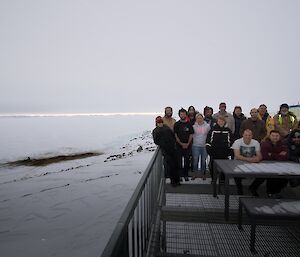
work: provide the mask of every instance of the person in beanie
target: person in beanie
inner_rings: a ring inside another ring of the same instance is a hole
[[[161,116],[157,116],[155,120],[156,124],[156,127],[152,132],[153,139],[155,144],[157,144],[161,148],[164,159],[164,165],[166,176],[166,177],[170,176],[171,184],[174,186],[180,185],[180,181],[179,183],[180,178],[178,173],[176,153],[176,141],[175,136],[171,129],[167,126],[163,124],[163,120]]]
[[[282,138],[285,139],[287,138],[290,132],[298,126],[298,122],[297,118],[293,113],[289,111],[289,106],[285,103],[280,105],[280,109],[278,113],[274,116],[275,129],[278,130]]]
[[[185,179],[185,182],[189,180],[188,176],[188,172],[190,165],[190,160],[192,144],[193,135],[194,131],[192,126],[190,122],[187,121],[187,112],[185,109],[181,108],[178,113],[180,120],[175,123],[174,127],[174,131],[176,140],[177,158],[177,162],[178,168],[180,168],[182,172],[182,174]]]

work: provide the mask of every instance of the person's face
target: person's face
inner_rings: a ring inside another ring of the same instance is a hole
[[[251,118],[253,119],[257,119],[258,115],[258,113],[257,109],[252,109],[250,112]]]
[[[225,125],[225,121],[223,119],[219,119],[218,118],[217,123],[220,127],[224,127]]]
[[[209,117],[212,116],[212,110],[211,109],[207,109],[205,113],[205,116]]]
[[[289,110],[288,108],[284,107],[280,109],[280,113],[283,115],[287,115]]]
[[[253,136],[252,131],[248,130],[245,130],[243,134],[243,141],[247,144],[249,144]]]
[[[221,112],[225,112],[226,110],[226,105],[225,104],[221,104],[219,107],[219,109]]]
[[[258,110],[261,116],[262,116],[266,113],[267,109],[265,106],[260,106]]]
[[[192,108],[190,108],[188,112],[190,114],[194,114],[195,112],[196,111]]]
[[[196,118],[196,122],[199,124],[202,124],[204,122],[204,118],[200,115],[199,114]]]
[[[235,110],[235,114],[238,116],[240,116],[242,112],[240,108],[236,108]]]
[[[280,138],[280,134],[278,133],[272,132],[274,133],[271,133],[269,137],[272,143],[275,144],[278,142],[279,142]]]
[[[165,111],[165,115],[168,117],[172,117],[173,114],[172,109],[168,108],[166,108]]]
[[[180,112],[180,115],[179,116],[181,120],[186,120],[187,116],[186,112]]]
[[[300,145],[300,132],[296,132],[294,135],[294,137],[292,139],[293,144],[298,145]]]

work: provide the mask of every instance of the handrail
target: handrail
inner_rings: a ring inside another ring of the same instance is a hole
[[[148,246],[150,237],[151,229],[154,223],[155,217],[160,200],[161,184],[164,183],[164,176],[161,150],[158,148],[155,152],[143,175],[117,224],[101,256],[102,257],[115,257],[119,256],[126,257],[145,256]]]

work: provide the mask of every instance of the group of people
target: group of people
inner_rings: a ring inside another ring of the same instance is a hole
[[[223,102],[219,104],[219,112],[213,113],[213,107],[205,106],[203,113],[197,112],[193,105],[187,109],[181,108],[178,112],[179,119],[177,122],[173,117],[173,109],[169,106],[165,108],[165,115],[156,117],[156,127],[152,133],[155,144],[159,145],[163,152],[166,176],[170,178],[172,186],[176,186],[180,185],[181,178],[189,180],[188,171],[192,170],[192,180],[200,173],[203,179],[206,179],[207,161],[209,155],[209,160],[208,169],[213,180],[213,164],[214,159],[229,159],[233,158],[249,162],[259,162],[263,160],[291,161],[300,162],[300,123],[295,115],[289,111],[289,106],[281,103],[278,113],[272,117],[268,113],[266,104],[262,104],[257,108],[251,108],[249,119],[244,115],[240,106],[235,106],[233,114],[226,111],[226,103]],[[278,194],[289,182],[285,179],[267,179],[266,183],[267,193],[270,196]],[[255,196],[258,196],[257,189],[266,180],[262,178],[256,178],[249,187],[250,192]],[[238,194],[243,194],[242,178],[235,178]],[[296,180],[290,180],[290,185],[295,186],[299,185],[300,181]],[[224,181],[224,176],[220,173],[220,182]]]

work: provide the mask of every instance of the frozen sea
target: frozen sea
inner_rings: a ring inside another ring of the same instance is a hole
[[[93,257],[100,256],[119,218],[149,162],[153,154],[154,146],[151,136],[151,131],[154,127],[154,115],[114,115],[110,116],[64,116],[0,117],[0,247],[1,257],[33,257],[37,256],[74,257]],[[63,154],[83,153],[92,151],[104,154],[88,158],[66,161],[44,166],[8,166],[4,163],[21,159],[50,157]],[[111,161],[110,156],[124,153],[124,158]],[[142,152],[136,151],[139,146],[144,147]]]

